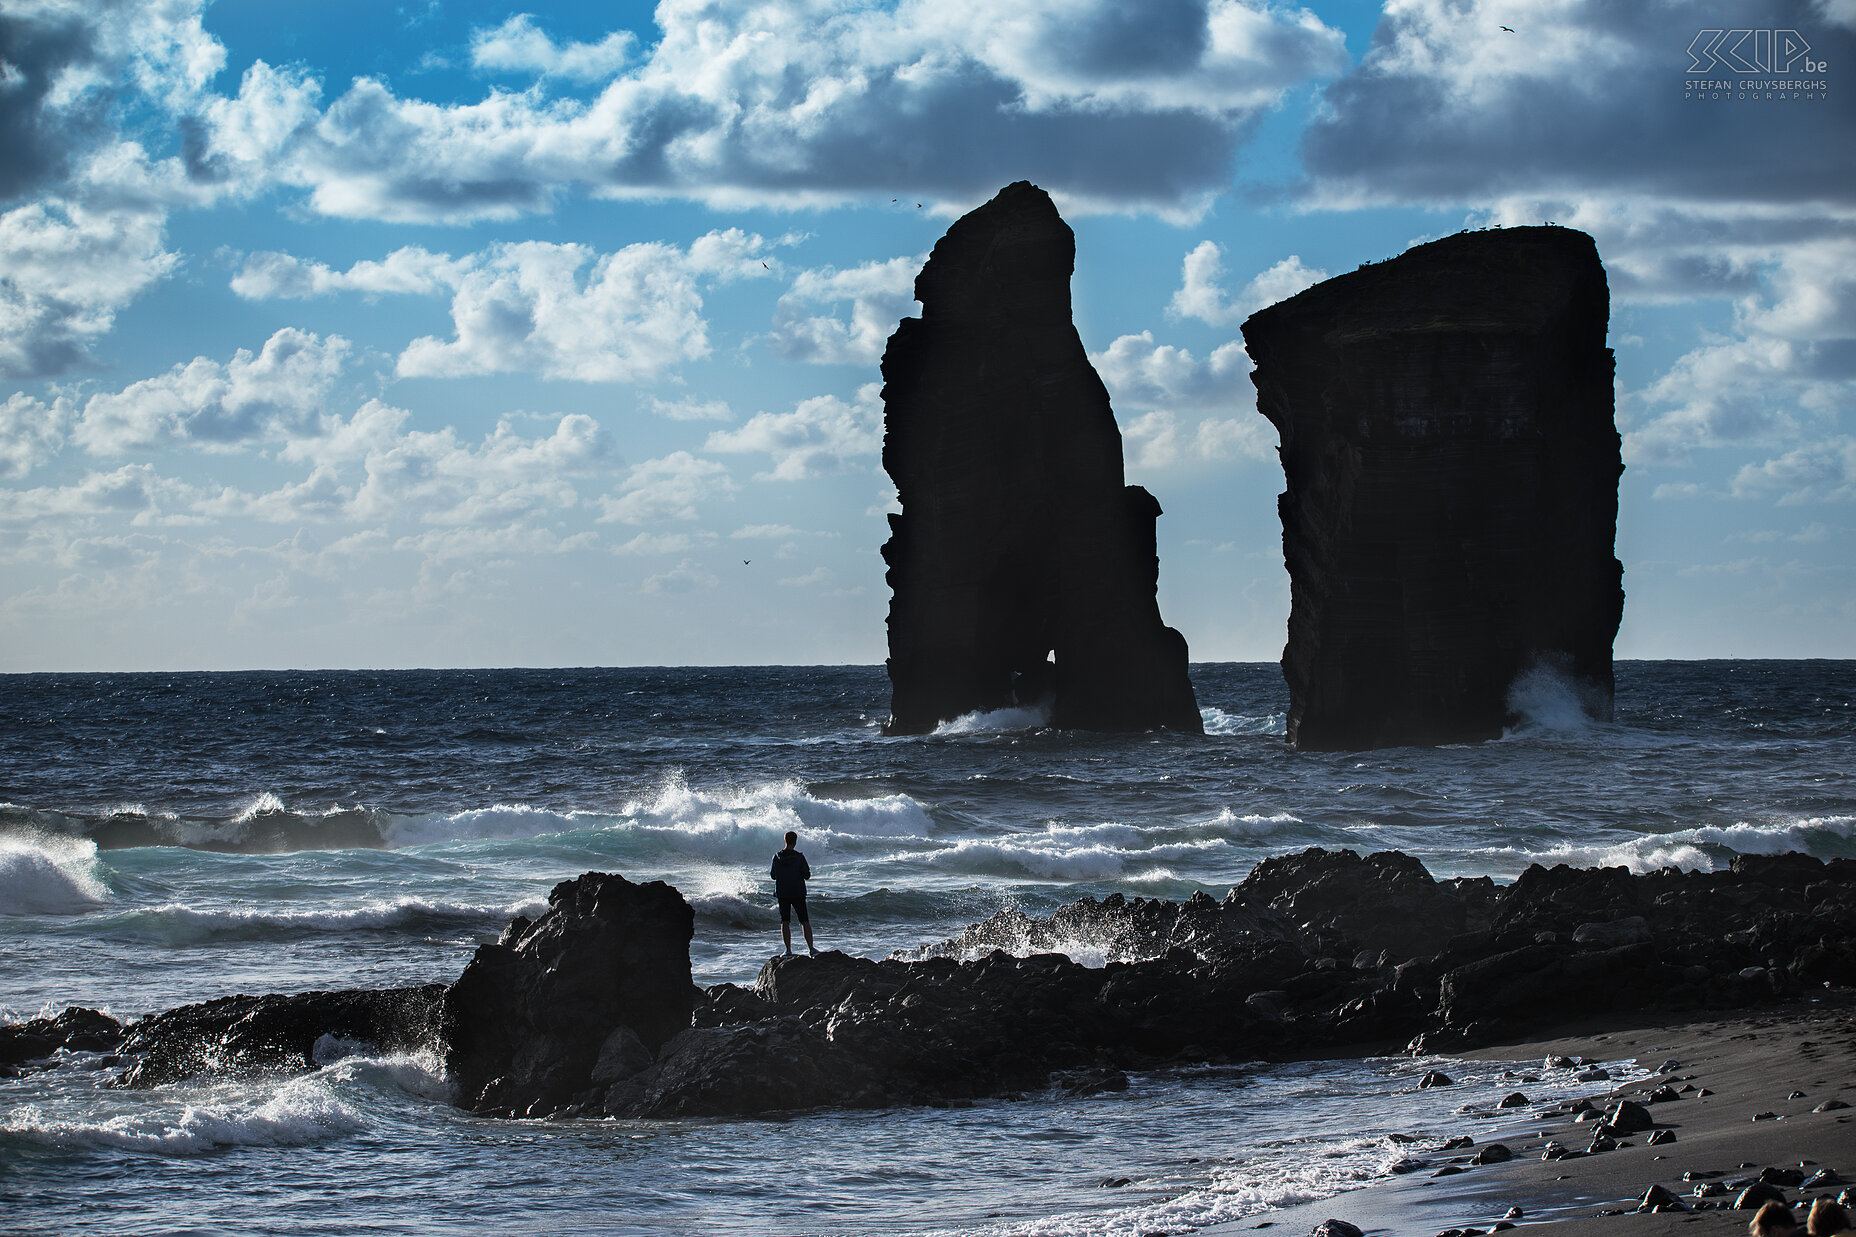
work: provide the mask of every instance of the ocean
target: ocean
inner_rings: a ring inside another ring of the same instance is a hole
[[[877,958],[939,941],[1005,907],[1039,916],[1081,896],[1219,897],[1261,858],[1314,846],[1416,854],[1435,875],[1513,877],[1531,863],[1708,869],[1754,851],[1856,857],[1856,661],[1620,662],[1615,720],[1586,721],[1570,686],[1543,673],[1515,686],[1516,728],[1483,745],[1299,754],[1283,743],[1286,691],[1274,664],[1194,665],[1205,736],[1053,732],[1025,709],[965,717],[925,737],[883,738],[888,683],[880,667],[74,674],[0,677],[0,1021],[95,1005],[124,1018],[223,995],[446,981],[514,914],[537,912],[553,884],[591,869],[674,883],[697,909],[692,961],[698,983],[749,982],[780,941],[767,862],[792,828],[814,871],[809,900],[820,946]],[[709,1122],[497,1121],[454,1110],[436,1054],[377,1055],[353,1046],[304,1077],[202,1079],[142,1093],[115,1089],[92,1053],[0,1085],[0,1229],[53,1233],[1174,1233],[1328,1195],[1380,1176],[1402,1152],[1389,1134],[1436,1135],[1486,1120],[1524,1067],[1448,1062],[1461,1087],[1416,1091],[1435,1058],[1239,1064],[1137,1074],[1128,1092],[1077,1100],[1054,1093],[973,1105]],[[1529,1096],[1571,1095],[1580,1084],[1533,1063]],[[1081,940],[1065,951],[1092,966],[1110,960]]]

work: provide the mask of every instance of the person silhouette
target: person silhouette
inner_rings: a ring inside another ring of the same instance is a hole
[[[769,874],[775,883],[786,957],[793,955],[791,919],[795,914],[801,925],[807,949],[812,956],[818,956],[806,904],[806,881],[812,876],[805,855],[796,849],[797,833],[789,830],[784,836],[785,848],[773,856]]]

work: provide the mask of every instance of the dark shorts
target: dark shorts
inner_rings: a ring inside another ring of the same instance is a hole
[[[788,923],[794,914],[801,924],[809,924],[809,920],[805,897],[803,893],[793,897],[778,895],[778,903],[782,924]]]

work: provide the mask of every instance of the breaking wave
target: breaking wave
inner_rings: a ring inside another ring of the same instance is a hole
[[[75,915],[92,911],[112,901],[114,896],[101,876],[96,844],[86,839],[21,835],[0,835],[0,915]]]
[[[1255,715],[1235,714],[1213,706],[1203,706],[1199,709],[1205,734],[1222,736],[1245,735],[1257,735],[1286,736],[1286,713],[1282,712]]]
[[[932,733],[935,737],[945,737],[1044,729],[1050,725],[1050,705],[1010,707],[969,713],[937,726]]]
[[[1614,842],[1570,843],[1541,848],[1511,847],[1476,848],[1469,853],[1488,858],[1490,871],[1513,873],[1533,862],[1549,867],[1561,863],[1576,867],[1623,866],[1639,874],[1667,867],[1705,871],[1723,868],[1738,854],[1779,854],[1796,850],[1824,860],[1850,856],[1856,835],[1856,816],[1832,815],[1762,825],[1739,823],[1728,826],[1702,826],[1658,834],[1646,834]]]
[[[486,930],[500,927],[515,915],[537,916],[547,906],[544,899],[531,899],[509,904],[480,904],[434,900],[408,896],[390,900],[370,899],[358,905],[280,911],[248,906],[198,908],[180,903],[170,903],[123,912],[99,923],[99,931],[178,944],[212,940],[274,940],[284,936],[376,930],[415,934],[469,929]]]
[[[116,1150],[163,1156],[192,1156],[232,1147],[300,1147],[335,1141],[369,1129],[357,1091],[394,1092],[439,1102],[451,1094],[441,1059],[429,1051],[381,1056],[345,1055],[314,1073],[280,1082],[223,1086],[191,1099],[182,1091],[175,1102],[137,1103],[130,1111],[106,1118],[67,1115],[51,1104],[26,1104],[0,1115],[0,1135],[42,1146]]]

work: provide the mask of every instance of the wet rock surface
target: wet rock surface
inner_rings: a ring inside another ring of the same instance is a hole
[[[0,1025],[0,1070],[12,1070],[21,1065],[46,1058],[61,1050],[103,1052],[117,1048],[123,1036],[123,1027],[115,1018],[96,1010],[83,1007],[72,1007],[51,1018],[39,1018],[16,1024]]]
[[[461,1104],[486,1115],[723,1116],[801,1108],[951,1103],[1054,1086],[1112,1095],[1119,1074],[1160,1065],[1355,1049],[1461,1051],[1606,1010],[1747,1008],[1856,984],[1856,861],[1744,855],[1723,872],[1630,874],[1623,869],[1531,868],[1507,888],[1480,881],[1436,881],[1409,856],[1311,850],[1262,863],[1224,898],[1081,900],[1044,919],[997,915],[952,941],[878,961],[833,953],[772,959],[750,987],[692,988],[688,962],[693,913],[674,888],[592,873],[558,886],[538,920],[518,919],[451,987],[226,999],[168,1012],[129,1026],[120,1050],[140,1057],[128,1078],[146,1085],[213,1068],[310,1068],[322,1035],[389,1046],[429,1043],[442,1031]],[[1667,1097],[1654,1110],[1621,1099],[1602,1113],[1586,1102],[1566,1115],[1591,1121],[1593,1151],[1651,1128]],[[1613,947],[1578,927],[1640,918],[1646,939]],[[1089,968],[1041,945],[1087,940],[1112,960]],[[0,1045],[38,1034],[27,1025],[0,1029]],[[1367,910],[1355,898],[1381,898],[1404,914]]]
[[[693,997],[689,953],[695,914],[676,889],[660,881],[638,885],[616,874],[589,873],[552,889],[547,910],[532,922],[519,917],[495,944],[482,945],[444,999],[443,1033],[447,1048],[446,1063],[463,1105],[479,1112],[507,1115],[556,1112],[573,1105],[585,1107],[647,1065],[666,1041],[689,1027]]]
[[[1612,691],[1612,645],[1622,614],[1621,566],[1613,554],[1621,445],[1614,423],[1607,280],[1591,237],[1569,228],[1532,227],[1460,233],[1324,282],[1253,315],[1243,326],[1261,411],[1279,430],[1286,487],[1278,502],[1293,605],[1282,666],[1291,694],[1287,737],[1299,747],[1332,750],[1498,738],[1510,715],[1509,688],[1531,666],[1552,666],[1580,684],[1588,712],[1608,716]]]
[[[1221,901],[1202,894],[1182,903],[1132,899],[1081,900],[1041,920],[1007,912],[970,928],[959,938],[878,961],[832,953],[770,960],[751,988],[718,984],[695,1002],[690,1029],[665,1042],[648,1068],[567,1110],[640,1117],[718,1115],[794,1107],[946,1103],[1049,1086],[1095,1086],[1087,1080],[1172,1062],[1251,1058],[1324,1046],[1467,1048],[1595,1010],[1747,1006],[1819,983],[1856,984],[1856,862],[1741,860],[1728,872],[1631,876],[1624,870],[1533,869],[1506,889],[1485,881],[1436,881],[1408,855],[1313,851],[1266,861]],[[1580,925],[1640,918],[1648,938],[1623,947],[1576,935]],[[1645,1108],[1617,1103],[1594,1139],[1644,1127]],[[1112,959],[1104,967],[1085,967],[1054,951],[1082,942]],[[1739,977],[1756,953],[1763,959],[1758,983]]]
[[[324,1059],[362,1046],[391,1051],[433,1046],[438,1040],[439,1012],[446,990],[442,984],[382,990],[315,991],[284,995],[238,995],[176,1008],[135,1022],[128,1027],[117,1050],[136,1059],[118,1081],[126,1087],[152,1087],[199,1075],[306,1071],[317,1067],[319,1045]]]
[[[1157,606],[1156,501],[1145,489],[1124,484],[1122,441],[1105,390],[1072,323],[1070,290],[1075,237],[1043,190],[1019,181],[955,223],[937,244],[914,285],[923,316],[902,320],[884,354],[885,468],[895,482],[902,511],[889,517],[892,535],[882,550],[893,595],[888,621],[891,733],[919,733],[975,710],[1048,705],[1053,726],[1100,730],[1202,730],[1182,637],[1163,623]]]

